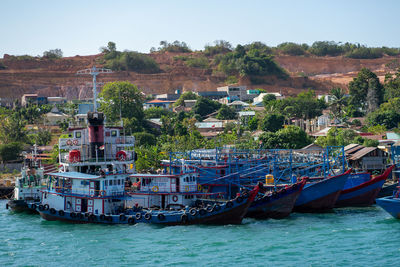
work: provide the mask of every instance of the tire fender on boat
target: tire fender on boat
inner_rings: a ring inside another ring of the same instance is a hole
[[[91,221],[95,221],[96,217],[94,214],[90,214],[88,217],[88,220]]]
[[[213,207],[210,205],[209,204],[206,208],[207,212],[211,212],[210,213],[213,211]]]
[[[119,220],[121,221],[125,221],[126,217],[124,213],[122,213],[121,215],[120,213]]]
[[[146,213],[144,216],[145,219],[147,220],[151,220],[152,216],[150,213]]]
[[[43,205],[40,204],[38,208],[40,211],[43,211],[44,209]]]
[[[101,219],[99,220],[105,220],[106,218],[104,214],[101,214],[99,218]]]
[[[195,208],[191,208],[189,212],[191,214],[189,215],[196,216],[197,214],[197,210]]]
[[[160,221],[165,220],[165,215],[161,213],[157,215],[157,217]]]
[[[243,197],[240,196],[236,198],[236,202],[239,203],[243,202]]]
[[[173,196],[172,197],[172,201],[177,202],[178,201],[178,197],[179,196],[175,195]]]
[[[135,216],[136,220],[140,220],[142,217],[142,215],[139,211],[138,214],[137,212]]]
[[[31,207],[32,209],[36,210],[36,204],[32,204]]]
[[[206,209],[200,209],[199,212],[200,215],[203,216],[207,213]]]
[[[213,208],[213,211],[217,211],[221,210],[221,206],[217,204],[215,204]]]
[[[226,204],[226,208],[230,208],[233,207],[233,202],[232,201],[228,201]]]
[[[57,211],[53,208],[51,208],[50,211],[51,214],[55,214],[56,212]]]
[[[44,210],[49,210],[49,206],[50,205],[46,204],[42,207],[44,207]]]
[[[135,222],[135,220],[131,215],[128,219],[128,224],[134,224]]]
[[[58,213],[60,216],[64,216],[65,214],[66,213],[62,210],[59,210]]]
[[[75,212],[71,212],[70,215],[71,218],[76,218],[76,213]]]

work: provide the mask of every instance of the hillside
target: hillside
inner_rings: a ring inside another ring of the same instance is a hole
[[[100,67],[101,55],[67,57],[55,60],[36,58],[17,59],[6,54],[0,62],[7,67],[0,70],[0,97],[18,98],[25,93],[36,93],[49,96],[65,96],[69,99],[90,97],[91,76],[79,76],[75,74],[78,70],[89,68],[94,64]],[[385,65],[396,60],[400,60],[399,57],[386,57],[375,59],[353,59],[342,57],[323,57],[285,56],[281,55],[274,58],[291,76],[287,79],[279,79],[275,77],[264,77],[261,84],[252,84],[248,77],[241,78],[238,84],[247,85],[251,88],[263,88],[269,91],[281,91],[287,95],[293,95],[307,88],[313,88],[319,93],[327,92],[334,86],[346,87],[347,83],[353,78],[362,67],[366,67],[370,69],[383,79],[385,73],[390,70]],[[154,74],[141,74],[130,71],[121,71],[99,76],[98,81],[104,83],[119,80],[129,81],[137,85],[145,94],[153,94],[171,92],[177,89],[197,91],[208,90],[214,90],[219,86],[225,85],[226,76],[215,72],[211,69],[200,69],[187,67],[184,62],[175,58],[183,54],[166,52],[164,53],[153,53],[149,54],[160,66],[162,72]],[[199,53],[191,53],[193,57]]]

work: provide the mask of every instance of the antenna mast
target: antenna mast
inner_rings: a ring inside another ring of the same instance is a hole
[[[97,75],[104,73],[112,73],[112,70],[103,68],[96,68],[96,66],[94,66],[90,69],[79,70],[76,74],[79,75],[92,75],[93,79],[93,96],[94,112],[98,111],[97,110],[97,96],[96,79]]]

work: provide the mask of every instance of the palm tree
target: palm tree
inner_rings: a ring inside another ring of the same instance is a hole
[[[343,118],[345,114],[344,109],[347,103],[347,98],[343,89],[341,88],[332,88],[330,92],[332,98],[330,99],[328,104],[329,104],[330,109],[333,114],[334,118],[343,121]]]

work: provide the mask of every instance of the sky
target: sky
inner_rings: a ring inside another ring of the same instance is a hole
[[[359,43],[368,46],[377,46],[400,47],[400,30],[398,19],[400,12],[400,1],[392,0],[292,0],[213,0],[137,0],[96,0],[57,0],[0,0],[1,23],[0,28],[0,58],[4,54],[41,56],[45,50],[60,48],[66,56],[98,54],[100,46],[106,46],[109,41],[115,42],[118,50],[129,50],[148,53],[151,47],[158,47],[161,40],[172,42],[177,40],[186,42],[192,50],[202,50],[206,44],[211,44],[216,40],[225,40],[234,45],[260,41],[272,47],[284,42],[306,43],[310,45],[315,41],[327,41]]]

